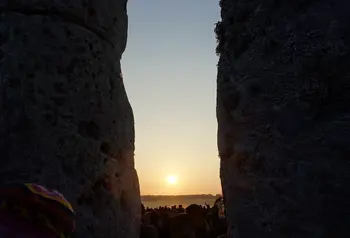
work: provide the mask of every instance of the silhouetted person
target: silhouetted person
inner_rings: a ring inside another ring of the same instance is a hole
[[[144,215],[145,211],[145,208],[143,204],[141,202],[141,215]]]

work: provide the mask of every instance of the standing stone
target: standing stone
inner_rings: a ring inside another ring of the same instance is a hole
[[[218,41],[217,52],[220,56],[218,65],[217,88],[218,147],[221,160],[221,177],[228,218],[228,238],[308,238],[349,237],[350,231],[350,145],[350,60],[349,47],[350,41],[349,0],[332,1],[298,0],[220,0],[222,21],[217,24],[216,30]]]
[[[62,192],[73,205],[77,213],[77,237],[87,238],[98,237],[138,237],[139,233],[140,196],[137,174],[134,168],[134,124],[133,113],[124,88],[120,65],[121,56],[126,46],[127,30],[126,0],[0,0],[0,182],[34,182]]]

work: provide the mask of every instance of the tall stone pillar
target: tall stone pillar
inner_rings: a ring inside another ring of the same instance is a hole
[[[221,162],[221,177],[227,212],[230,238],[304,238],[347,237],[350,232],[350,159],[350,103],[350,60],[349,47],[350,39],[349,4],[348,0],[330,1],[298,0],[289,1],[269,0],[220,0],[222,21],[216,27],[218,42],[217,53],[221,56],[218,65],[217,90],[218,146]]]
[[[127,26],[126,0],[0,0],[0,182],[30,182],[39,183],[49,188],[57,189],[65,195],[77,211],[77,237],[134,237],[138,237],[140,198],[137,174],[134,168],[134,124],[133,113],[124,88],[120,64],[121,56],[126,46]]]

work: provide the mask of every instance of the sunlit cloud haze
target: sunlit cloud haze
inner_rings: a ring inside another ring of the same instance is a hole
[[[219,10],[218,1],[212,0],[129,0],[128,5],[129,26],[127,47],[122,60],[122,66],[125,85],[135,118],[136,141],[135,162],[139,177],[141,189],[141,194],[194,194],[221,193],[219,174],[219,162],[216,139],[217,125],[215,112],[216,98],[216,66],[218,59],[215,53],[216,41],[213,31],[214,25],[219,19]],[[175,176],[178,180],[174,184],[167,181],[167,176]]]

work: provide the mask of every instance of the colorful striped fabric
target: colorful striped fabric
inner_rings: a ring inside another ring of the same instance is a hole
[[[23,184],[11,184],[3,186],[0,186],[0,216],[14,216],[34,223],[33,228],[38,225],[47,228],[52,231],[53,231],[61,238],[67,238],[75,231],[75,212],[71,205],[62,194],[55,190],[49,190],[40,185],[31,183],[27,183]],[[0,235],[2,235],[1,231]]]
[[[24,184],[32,193],[37,194],[48,199],[53,200],[58,202],[67,208],[73,213],[75,213],[70,203],[66,200],[62,194],[55,190],[50,191],[44,187],[37,184],[27,183],[25,184]]]

